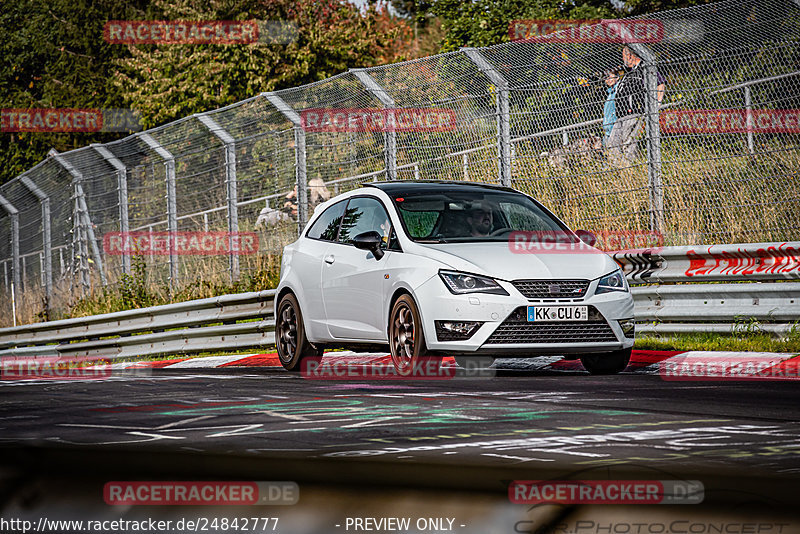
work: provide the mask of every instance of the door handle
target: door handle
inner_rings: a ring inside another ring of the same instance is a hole
[[[324,259],[325,263],[329,264],[333,264],[335,262],[335,258],[333,254],[326,256]]]

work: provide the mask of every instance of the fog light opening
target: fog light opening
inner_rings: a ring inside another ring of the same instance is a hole
[[[479,329],[483,322],[451,321],[435,321],[437,339],[440,341],[455,341],[468,339]]]
[[[624,320],[620,320],[618,321],[623,334],[627,338],[635,338],[635,319],[626,319]]]

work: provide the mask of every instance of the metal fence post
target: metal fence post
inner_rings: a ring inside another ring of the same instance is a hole
[[[301,118],[298,113],[289,106],[281,97],[274,93],[261,93],[283,116],[293,124],[295,141],[296,161],[296,177],[298,212],[298,236],[305,226],[308,219],[307,163],[306,158],[306,143],[305,132]]]
[[[649,194],[650,218],[650,229],[659,234],[663,234],[665,225],[664,216],[664,195],[662,179],[660,123],[660,104],[658,100],[658,84],[657,59],[654,53],[646,46],[639,43],[630,43],[630,48],[643,60],[645,99],[645,114]]]
[[[42,219],[42,243],[43,249],[41,267],[43,282],[45,289],[46,298],[45,307],[48,312],[50,310],[52,295],[52,283],[53,279],[52,270],[52,241],[51,226],[50,199],[31,179],[24,175],[20,177],[20,181],[39,201],[41,205]]]
[[[92,254],[100,276],[102,285],[107,285],[107,280],[103,265],[103,262],[97,242],[96,237],[82,186],[83,176],[75,167],[54,149],[52,149],[47,153],[57,162],[73,177],[74,186],[79,213],[82,220],[87,239],[92,250]],[[84,253],[88,256],[88,248]]]
[[[73,212],[72,216],[73,222],[73,233],[70,264],[70,270],[73,270],[76,260],[78,263],[78,273],[80,281],[84,294],[88,294],[91,288],[88,259],[88,251],[87,236],[85,230],[83,213],[79,201],[80,196],[77,187],[77,182],[73,178],[73,197],[72,195]],[[73,288],[74,274],[71,274],[71,278],[70,287]]]
[[[229,249],[229,270],[231,282],[237,281],[240,276],[240,269],[239,256],[233,249],[234,234],[239,232],[238,218],[237,182],[236,161],[236,151],[234,138],[215,121],[210,117],[204,114],[197,114],[198,120],[206,126],[212,134],[219,138],[225,146],[226,188]]]
[[[13,286],[20,290],[21,286],[20,254],[19,229],[19,212],[6,198],[0,195],[0,205],[11,218],[12,233],[11,237],[12,253],[12,280]]]
[[[171,289],[176,289],[179,278],[178,260],[174,242],[177,231],[177,207],[176,198],[175,165],[174,156],[147,133],[139,134],[139,138],[152,149],[164,160],[166,178],[165,176],[167,195],[167,215],[169,254],[170,276],[170,285]]]
[[[746,113],[747,137],[747,145],[750,154],[754,154],[754,139],[753,124],[752,101],[751,87],[747,84],[744,88],[744,94]]]
[[[500,184],[507,187],[511,187],[510,125],[510,107],[508,82],[496,68],[488,62],[478,49],[472,48],[461,48],[464,53],[495,86],[497,97],[498,151],[498,176]]]
[[[387,116],[384,125],[386,129],[384,133],[385,145],[385,154],[386,176],[387,180],[397,180],[397,160],[396,123],[396,117],[393,116],[396,105],[394,99],[363,69],[351,69],[350,71],[366,88],[370,92],[381,102],[386,110],[393,115],[391,119]]]
[[[128,203],[127,182],[127,170],[124,164],[110,152],[104,145],[94,144],[90,145],[110,164],[116,169],[118,190],[118,196],[120,223],[120,232],[124,235],[129,232]],[[123,273],[129,275],[131,271],[130,253],[123,249],[122,262]]]

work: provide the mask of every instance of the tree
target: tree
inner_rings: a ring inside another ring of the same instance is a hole
[[[167,19],[198,20],[289,20],[298,26],[297,41],[285,45],[261,43],[234,45],[129,45],[130,57],[117,60],[116,85],[123,91],[130,106],[141,111],[146,128],[197,112],[207,111],[268,91],[296,86],[324,79],[355,67],[363,67],[405,59],[410,46],[410,29],[406,23],[374,8],[360,12],[355,5],[334,0],[252,0],[233,3],[223,0],[213,0],[200,7],[187,0],[172,3],[165,0],[153,0]]]
[[[99,0],[94,2],[69,0],[19,0],[12,2],[4,2],[0,11],[0,25],[6,30],[0,44],[0,108],[111,108],[123,106],[123,101],[117,89],[112,86],[113,60],[126,53],[125,49],[108,44],[103,39],[103,23],[110,18],[144,18],[147,14],[148,0]],[[63,151],[95,142],[109,141],[121,136],[113,133],[22,133],[0,132],[0,183],[4,183],[42,160],[51,147]]]

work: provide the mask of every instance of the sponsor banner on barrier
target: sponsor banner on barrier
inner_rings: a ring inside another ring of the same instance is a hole
[[[114,481],[104,484],[103,495],[105,503],[111,505],[215,505],[292,505],[297,503],[299,498],[299,487],[295,482],[285,481],[266,482],[262,481],[207,481]]]
[[[704,486],[699,480],[528,480],[524,481],[513,481],[507,489],[510,502],[521,504],[700,504],[704,498]]]
[[[659,363],[659,374],[664,381],[691,381],[722,380],[729,381],[752,380],[772,380],[779,381],[800,379],[800,358],[776,354],[727,354],[723,353],[713,354],[694,354],[690,352]]]
[[[110,363],[107,359],[95,357],[76,357],[72,358],[50,357],[25,357],[21,358],[3,358],[0,362],[0,380],[100,380],[110,378],[112,374],[112,368]]]
[[[664,243],[663,235],[654,231],[620,231],[603,230],[595,232],[579,231],[575,233],[563,231],[516,231],[509,233],[508,246],[512,253],[529,254],[573,254],[577,253],[596,254],[621,250],[641,249],[658,250]]]
[[[754,109],[749,111],[742,109],[698,109],[693,110],[670,109],[661,111],[659,122],[662,133],[671,134],[687,133],[704,134],[735,133],[800,133],[800,109]]]
[[[683,274],[688,277],[698,278],[720,276],[740,276],[745,277],[763,275],[790,275],[795,277],[800,276],[800,249],[786,243],[776,246],[766,246],[754,249],[736,249],[713,251],[708,246],[704,249],[689,250],[685,253],[688,266]]]
[[[576,43],[652,43],[661,42],[664,38],[664,25],[662,21],[653,19],[631,20],[555,20],[535,19],[533,20],[512,20],[509,25],[509,37],[511,41],[518,41]]]
[[[412,108],[396,109],[366,108],[310,108],[301,111],[300,115],[302,127],[309,132],[432,132],[453,131],[456,126],[455,110],[444,108]]]
[[[142,130],[139,113],[133,110],[117,108],[101,109],[53,108],[6,108],[0,110],[0,131],[9,133],[22,132],[55,133],[73,132],[77,133],[98,132],[130,132]]]
[[[168,255],[172,254],[181,255],[251,255],[257,253],[259,244],[258,234],[251,232],[188,232],[108,232],[103,237],[104,253],[111,255]]]
[[[170,44],[202,44],[235,45],[259,43],[274,44],[286,44],[296,41],[298,34],[297,24],[289,21],[270,21],[248,20],[242,21],[222,20],[189,21],[185,20],[113,20],[105,23],[103,32],[104,40],[111,44],[155,44],[159,45]]]

